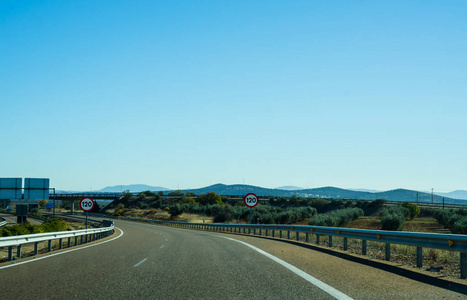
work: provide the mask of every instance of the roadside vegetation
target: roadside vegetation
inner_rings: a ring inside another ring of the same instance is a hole
[[[63,221],[59,219],[51,220],[53,219],[47,219],[45,222],[39,225],[33,225],[26,221],[23,225],[19,224],[17,225],[1,227],[0,230],[0,236],[4,237],[8,236],[12,236],[30,234],[64,231],[68,228],[67,224]]]
[[[343,209],[340,209],[332,211],[328,213],[323,214],[319,214],[315,217],[310,220],[309,225],[322,226],[335,227],[339,227],[344,225],[359,218],[359,217],[364,215],[363,209],[359,208],[347,208]]]
[[[467,234],[467,209],[447,209],[445,210],[437,210],[433,211],[433,216],[439,223],[443,225],[453,233],[458,234]]]
[[[467,234],[467,210],[421,210],[415,203],[403,202],[396,205],[388,205],[384,199],[379,199],[371,201],[359,200],[327,199],[316,198],[282,197],[267,196],[261,200],[259,205],[253,209],[252,219],[253,223],[270,224],[307,224],[319,226],[346,227],[402,231],[445,232],[442,225],[453,233]],[[157,193],[145,191],[135,195],[126,191],[122,199],[108,206],[106,210],[114,216],[123,216],[161,219],[166,220],[198,220],[219,223],[248,223],[250,218],[249,208],[244,206],[243,201],[219,195],[214,192],[198,195],[189,192],[185,194],[181,191],[172,191],[165,195],[161,192]]]

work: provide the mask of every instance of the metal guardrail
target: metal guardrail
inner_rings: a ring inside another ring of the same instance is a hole
[[[21,249],[23,244],[34,244],[34,255],[38,255],[38,244],[41,242],[48,242],[48,252],[52,251],[52,240],[59,240],[58,248],[63,250],[63,239],[68,239],[67,247],[71,247],[72,243],[72,238],[74,238],[74,246],[106,237],[112,234],[114,227],[113,225],[108,227],[91,229],[86,229],[71,231],[56,232],[22,235],[18,236],[2,237],[0,239],[0,247],[8,247],[8,260],[13,260],[13,247],[17,247],[17,258],[21,258]],[[80,237],[80,242],[77,238]]]
[[[319,244],[321,236],[328,236],[328,246],[332,248],[333,242],[333,237],[338,237],[343,238],[344,250],[348,250],[348,239],[350,238],[362,240],[362,254],[367,256],[367,241],[375,241],[385,243],[385,259],[389,262],[391,255],[391,244],[397,244],[415,246],[417,255],[416,261],[417,267],[422,267],[423,263],[423,248],[434,248],[460,252],[460,276],[463,280],[467,278],[467,235],[407,232],[376,230],[371,230],[331,227],[296,225],[235,224],[190,223],[184,222],[165,221],[122,217],[116,217],[119,219],[154,223],[168,226],[201,230],[209,230],[211,231],[250,234],[264,236],[283,238],[283,232],[287,233],[287,239],[291,239],[291,232],[295,233],[295,238],[298,242],[300,233],[305,233],[305,241],[310,243],[310,235],[315,235],[317,244]]]
[[[2,227],[6,225],[7,223],[7,221],[0,221],[0,227]]]

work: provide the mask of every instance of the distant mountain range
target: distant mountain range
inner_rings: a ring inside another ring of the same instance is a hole
[[[290,197],[294,195],[298,197],[317,198],[347,199],[368,200],[384,199],[390,201],[402,201],[431,203],[432,199],[431,193],[420,192],[404,189],[398,189],[381,192],[376,191],[372,192],[350,190],[333,187],[327,187],[308,189],[295,190],[277,189],[271,189],[247,185],[231,185],[218,184],[197,189],[182,190],[185,192],[192,192],[196,194],[202,194],[213,191],[220,195],[224,195],[241,196],[251,192],[261,196]],[[444,197],[437,195],[433,195],[433,203],[442,203],[444,198],[446,204],[467,204],[466,199],[455,199],[448,197]]]
[[[458,190],[447,193],[436,193],[436,194],[441,196],[446,197],[457,199],[462,199],[467,200],[467,191],[463,190]]]
[[[354,190],[344,189],[333,187],[327,187],[308,189],[304,189],[294,186],[285,186],[274,189],[265,188],[256,186],[239,184],[235,185],[216,184],[211,186],[195,189],[184,189],[183,192],[192,192],[196,194],[204,194],[210,192],[215,192],[220,195],[242,196],[248,193],[254,193],[259,196],[290,197],[294,195],[298,197],[315,198],[349,199],[366,200],[385,199],[389,201],[402,201],[432,203],[431,193],[414,191],[405,189],[398,189],[387,191],[382,191],[358,189]],[[133,184],[129,185],[120,185],[110,186],[92,192],[104,192],[108,193],[117,192],[128,190],[133,193],[138,193],[142,191],[162,191],[167,192],[171,190],[163,187],[140,184]],[[462,204],[467,205],[467,191],[461,190],[443,194],[439,193],[433,195],[433,203],[442,203],[444,197],[446,204]]]
[[[123,185],[109,186],[95,192],[121,192],[127,190],[134,193],[151,190],[149,191],[169,191],[169,189],[163,187],[144,185],[146,184],[133,184],[129,185]]]
[[[56,193],[85,193],[89,194],[90,193],[120,193],[126,190],[128,190],[133,193],[137,193],[150,190],[151,191],[169,191],[171,190],[163,187],[152,186],[143,184],[131,184],[129,185],[120,185],[110,186],[103,188],[99,190],[87,191],[69,191],[57,190]]]
[[[282,190],[286,190],[290,191],[303,190],[303,188],[295,186],[281,186],[283,187],[278,187],[275,189]]]

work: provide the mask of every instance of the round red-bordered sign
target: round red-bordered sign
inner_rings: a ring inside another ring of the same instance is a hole
[[[245,205],[251,208],[257,206],[259,202],[259,199],[256,194],[252,193],[248,193],[248,194],[244,196],[243,200]]]
[[[93,199],[89,197],[85,197],[81,199],[80,203],[80,207],[83,211],[88,212],[93,210],[95,203],[94,199]]]

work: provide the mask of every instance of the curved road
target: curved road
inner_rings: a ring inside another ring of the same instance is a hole
[[[14,215],[10,214],[0,213],[0,217],[6,220],[7,222],[7,226],[10,225],[16,225],[17,217]],[[42,224],[42,221],[29,217],[28,216],[28,220],[31,224],[36,225]]]
[[[11,265],[0,264],[0,299],[16,299],[23,296],[34,299],[143,299],[351,299],[440,299],[463,299],[467,293],[465,282],[453,283],[451,287],[439,287],[331,255],[291,244],[261,238],[187,230],[117,220],[115,225],[124,232],[119,238],[89,247],[53,256],[48,255]]]

